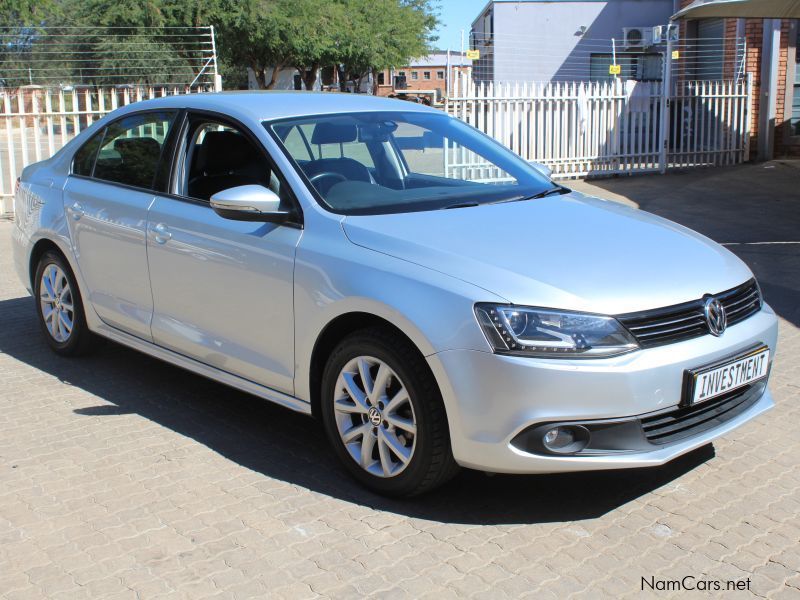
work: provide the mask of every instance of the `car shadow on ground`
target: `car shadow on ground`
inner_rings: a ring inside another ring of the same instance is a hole
[[[420,498],[389,500],[366,491],[350,478],[329,450],[321,428],[311,419],[109,342],[93,355],[76,359],[61,358],[49,350],[35,319],[33,300],[27,297],[0,301],[0,352],[103,399],[95,406],[75,408],[75,413],[89,417],[109,417],[134,413],[190,438],[247,469],[352,503],[433,521],[476,524],[512,524],[572,521],[595,518],[669,483],[713,457],[713,446],[707,445],[664,466],[639,470],[532,476],[489,475],[466,470],[444,487]]]

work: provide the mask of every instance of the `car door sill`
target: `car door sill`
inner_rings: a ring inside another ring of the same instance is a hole
[[[94,332],[113,341],[197,374],[301,413],[311,415],[310,403],[218,369],[113,328],[105,324],[100,324]]]

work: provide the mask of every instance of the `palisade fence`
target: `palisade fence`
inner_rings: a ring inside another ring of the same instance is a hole
[[[752,77],[744,72],[745,41],[733,37],[713,40],[683,40],[673,48],[656,48],[645,54],[618,56],[616,61],[626,67],[618,78],[610,76],[607,63],[604,72],[593,64],[600,59],[613,62],[612,41],[589,40],[573,52],[563,66],[537,66],[536,61],[544,61],[537,46],[514,50],[526,52],[528,71],[553,71],[547,82],[497,80],[498,73],[523,64],[499,55],[501,43],[483,44],[480,59],[470,71],[452,73],[446,111],[485,132],[527,160],[541,162],[553,170],[554,177],[562,178],[664,171],[668,169],[737,164],[749,160],[752,90]],[[636,63],[637,56],[657,57],[661,68],[641,78],[641,66]],[[450,157],[451,164],[463,168],[471,159],[479,169],[479,156]]]
[[[459,77],[455,83],[452,97],[447,99],[446,108],[449,113],[491,136],[527,160],[540,162],[551,168],[555,177],[578,177],[645,172],[660,172],[670,168],[739,164],[749,158],[751,77],[738,81],[677,81],[664,104],[664,84],[660,82],[611,81],[605,82],[508,83],[474,82],[470,77]]]
[[[78,28],[19,30],[0,30],[0,138],[0,216],[13,212],[13,196],[17,179],[25,166],[50,157],[84,129],[116,108],[147,99],[172,95],[216,91],[221,90],[213,28],[208,27],[191,28],[107,28],[100,32]]]

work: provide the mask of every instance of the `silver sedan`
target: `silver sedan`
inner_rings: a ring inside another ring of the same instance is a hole
[[[20,277],[32,292],[44,335],[53,350],[66,356],[86,352],[104,337],[321,420],[337,456],[359,481],[382,494],[415,495],[447,481],[461,466],[493,472],[540,473],[659,465],[709,442],[773,406],[766,384],[776,346],[777,322],[749,269],[730,252],[697,233],[652,215],[577,193],[551,181],[544,167],[528,163],[473,128],[434,109],[391,100],[344,94],[234,93],[160,98],[121,108],[90,127],[50,159],[25,168],[16,194],[15,261]]]

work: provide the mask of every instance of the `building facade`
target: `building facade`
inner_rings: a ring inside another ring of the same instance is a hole
[[[790,19],[681,19],[681,38],[695,36],[697,31],[709,30],[724,32],[725,38],[742,37],[746,48],[745,61],[745,70],[753,79],[753,91],[751,133],[751,152],[753,157],[766,160],[776,156],[791,156],[800,157],[800,50],[800,20]],[[676,11],[691,4],[693,0],[677,0]],[[721,52],[730,53],[730,48],[724,48]]]
[[[626,44],[626,29],[651,30],[653,26],[666,24],[674,11],[674,0],[493,0],[488,3],[472,24],[469,47],[480,52],[480,58],[474,63],[475,80],[502,82],[509,81],[588,81],[608,78],[610,66],[615,58],[626,76],[644,80],[660,78],[661,54],[645,39],[635,47]]]
[[[439,99],[445,96],[455,73],[471,69],[472,62],[459,52],[436,51],[420,59],[413,61],[408,65],[394,69],[387,69],[377,74],[377,95],[390,96],[399,93],[429,92],[434,91]]]

